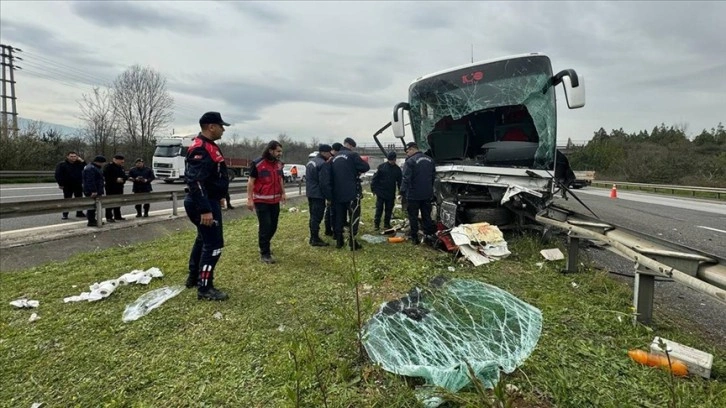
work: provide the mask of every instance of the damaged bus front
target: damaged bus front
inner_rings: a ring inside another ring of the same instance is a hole
[[[398,103],[394,109],[391,125],[395,136],[403,140],[405,136],[403,111],[408,111],[411,132],[420,149],[436,161],[435,199],[438,219],[448,227],[463,223],[486,222],[502,226],[523,222],[550,204],[560,182],[565,183],[572,173],[564,156],[556,150],[556,109],[555,86],[562,83],[569,109],[585,106],[584,80],[569,68],[553,76],[550,60],[546,55],[528,54],[461,66],[419,78],[410,85],[408,102]]]

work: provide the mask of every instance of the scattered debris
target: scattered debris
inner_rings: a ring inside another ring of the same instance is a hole
[[[39,301],[35,300],[29,300],[25,298],[21,298],[16,300],[9,302],[9,304],[16,307],[17,308],[37,308],[39,305]]]
[[[497,287],[473,280],[449,279],[437,277],[426,287],[412,289],[407,296],[384,303],[373,317],[366,322],[363,331],[363,343],[371,360],[390,372],[406,376],[422,377],[427,381],[423,391],[416,395],[429,406],[436,406],[435,386],[443,387],[452,392],[456,392],[470,383],[467,366],[470,365],[485,387],[493,388],[499,380],[500,371],[511,373],[532,353],[539,339],[542,327],[542,315],[540,310]]]
[[[32,313],[29,319],[29,322],[34,322],[40,319],[40,318],[37,313]]]
[[[580,286],[575,282],[571,282],[571,286],[574,288],[578,288]]]
[[[223,318],[223,314],[220,312],[218,311],[214,313],[213,317],[218,320],[222,320]]]
[[[286,327],[282,324],[280,324],[277,329],[278,332],[284,332],[286,329]]]
[[[292,213],[299,212],[299,209],[296,207],[292,207],[288,209],[288,212]]]
[[[122,316],[122,321],[125,322],[134,321],[147,314],[152,310],[158,307],[166,301],[181,293],[185,288],[181,285],[170,287],[165,287],[153,290],[142,295],[133,303],[127,306]]]
[[[33,403],[30,408],[41,408],[43,404],[44,403]]]
[[[146,285],[154,278],[159,278],[164,276],[159,268],[153,267],[145,271],[139,270],[134,270],[119,277],[119,278],[96,283],[90,286],[90,292],[84,292],[79,295],[64,298],[65,303],[71,302],[88,301],[97,301],[105,298],[115,291],[118,286],[130,284],[134,283]]]
[[[366,242],[375,244],[379,243],[383,243],[387,241],[387,238],[384,236],[376,236],[369,234],[365,234],[359,237]]]
[[[670,358],[670,363],[666,356],[647,352],[639,349],[628,350],[628,356],[633,360],[641,364],[653,367],[659,367],[671,371],[674,375],[681,376],[685,376],[689,373],[686,364],[674,358]]]
[[[484,222],[485,223],[467,224],[461,224],[451,229],[449,233],[454,243],[465,257],[476,266],[489,263],[489,262],[501,259],[511,254],[507,247],[507,243],[498,227]]]
[[[689,373],[695,374],[707,379],[710,378],[713,360],[713,355],[691,347],[663,338],[656,336],[653,340],[650,346],[651,353],[664,356],[665,353],[660,346],[660,340],[664,343],[672,360],[675,359],[684,363],[687,367]]]
[[[549,249],[545,249],[540,251],[540,253],[543,257],[549,261],[555,261],[564,259],[564,255],[559,248],[553,248]]]
[[[455,270],[456,269],[452,266],[449,266],[447,269],[449,270],[447,271],[454,272]]]

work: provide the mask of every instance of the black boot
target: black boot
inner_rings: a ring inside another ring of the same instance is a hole
[[[227,300],[229,296],[224,292],[220,291],[213,287],[199,287],[198,292],[198,300],[203,300],[222,301]]]
[[[339,249],[343,247],[344,245],[344,240],[342,236],[338,236],[337,238],[336,236],[336,249]]]
[[[185,284],[186,288],[194,288],[198,286],[198,277],[190,274],[188,276]]]
[[[349,249],[352,251],[356,250],[360,250],[363,248],[361,244],[356,241],[358,240],[353,239],[351,240],[349,240]]]
[[[314,234],[310,239],[309,243],[311,246],[322,247],[329,246],[329,244],[321,239],[318,234]]]

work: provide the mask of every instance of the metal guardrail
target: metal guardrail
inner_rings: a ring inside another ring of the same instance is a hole
[[[103,208],[149,203],[172,201],[172,215],[178,215],[179,200],[183,200],[186,194],[183,189],[172,191],[104,196],[97,198],[76,198],[45,200],[32,202],[2,203],[0,207],[0,219],[36,215],[52,214],[62,212],[82,211],[96,209],[98,219],[102,218]],[[236,186],[229,189],[230,194],[242,193],[247,191],[247,186]]]
[[[690,196],[695,196],[697,192],[714,194],[718,200],[723,196],[726,197],[726,188],[720,188],[691,186],[669,185],[657,184],[637,183],[599,180],[593,180],[591,185],[596,186],[610,187],[614,185],[639,190],[653,190],[654,192],[661,191],[670,191],[672,195],[677,191],[690,192]]]
[[[54,171],[0,171],[0,180],[14,179],[21,178],[50,178],[54,177],[55,173]]]

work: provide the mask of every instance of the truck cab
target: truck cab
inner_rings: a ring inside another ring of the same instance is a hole
[[[153,156],[152,166],[156,177],[167,183],[172,183],[177,180],[184,181],[185,162],[187,150],[197,135],[192,133],[191,135],[176,135],[166,138],[160,139],[156,146]]]
[[[405,140],[405,126],[410,125],[410,134],[423,152],[433,158],[436,164],[435,194],[437,219],[449,228],[462,223],[486,222],[504,227],[523,222],[550,204],[559,185],[558,180],[570,171],[563,155],[556,150],[557,126],[555,87],[562,84],[569,109],[579,108],[585,105],[584,79],[570,68],[553,75],[550,59],[544,55],[535,53],[501,58],[459,66],[418,78],[410,84],[408,101],[395,104],[391,125],[395,137]],[[404,112],[408,113],[409,122],[404,124]]]

